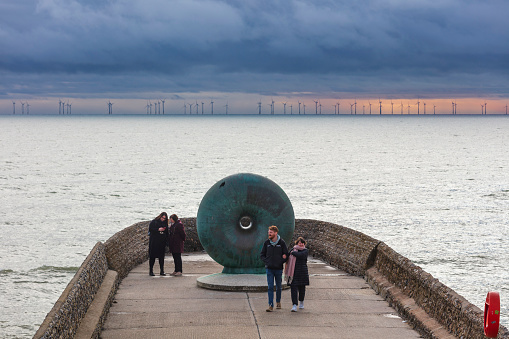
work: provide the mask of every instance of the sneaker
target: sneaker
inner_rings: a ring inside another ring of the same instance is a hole
[[[150,277],[151,276],[155,276],[156,275],[152,272],[149,272]]]
[[[273,312],[273,306],[269,306],[266,310],[266,312]]]
[[[166,276],[166,275],[163,271],[162,273],[161,271],[160,276]]]
[[[172,276],[175,276],[176,272],[173,272],[169,274]]]
[[[297,312],[297,305],[294,304],[292,307],[291,312]]]
[[[299,303],[299,309],[304,309],[304,303],[305,302],[301,301]]]
[[[281,304],[282,303],[278,302],[276,304],[276,309],[281,309]]]

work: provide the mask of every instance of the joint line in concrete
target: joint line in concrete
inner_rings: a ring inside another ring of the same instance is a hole
[[[246,294],[249,306],[253,316],[257,330],[258,334],[258,338],[261,339],[260,331],[259,328],[256,316],[253,309],[250,301],[249,294],[247,291]]]

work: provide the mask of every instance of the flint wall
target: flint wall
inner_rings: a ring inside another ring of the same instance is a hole
[[[357,231],[331,223],[309,219],[297,219],[293,242],[299,235],[306,239],[311,254],[353,275],[363,276],[374,289],[381,295],[417,330],[427,338],[483,338],[483,315],[482,311],[407,259],[396,252],[384,243]],[[112,295],[121,280],[136,266],[148,259],[148,221],[137,223],[118,232],[103,244],[98,243],[84,262],[33,338],[72,338],[80,322],[87,310],[108,269],[116,271],[118,275],[117,282],[112,290]],[[196,231],[196,218],[181,218],[187,233],[185,252],[191,252],[203,250]],[[509,331],[501,325],[498,338],[509,338]]]

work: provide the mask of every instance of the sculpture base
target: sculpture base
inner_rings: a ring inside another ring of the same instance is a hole
[[[197,279],[197,286],[208,289],[224,291],[233,291],[256,292],[267,292],[267,279],[266,274],[235,274],[218,273],[210,275],[204,276]],[[286,289],[289,288],[284,280],[282,284],[282,289]]]

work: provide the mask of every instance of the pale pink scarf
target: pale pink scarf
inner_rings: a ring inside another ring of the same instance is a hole
[[[290,285],[292,281],[294,276],[295,265],[296,261],[296,257],[290,254],[288,260],[286,264],[284,273],[286,277],[288,285],[289,283]],[[295,245],[291,251],[289,252],[300,250],[304,250],[305,246],[300,247],[302,246]]]

